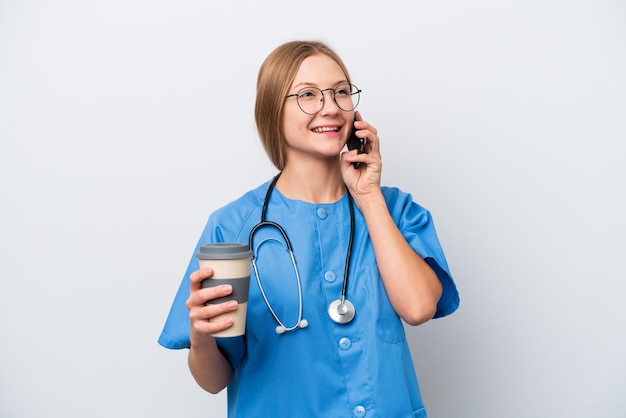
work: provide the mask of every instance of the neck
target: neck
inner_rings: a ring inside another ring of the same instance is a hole
[[[284,196],[291,199],[300,200],[312,203],[332,203],[336,202],[342,198],[346,191],[339,165],[335,163],[331,165],[327,164],[301,165],[289,164],[284,168],[276,186]]]

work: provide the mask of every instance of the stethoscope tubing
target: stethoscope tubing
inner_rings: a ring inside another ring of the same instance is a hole
[[[299,328],[304,328],[308,326],[308,322],[302,318],[303,304],[302,297],[302,287],[299,273],[291,242],[286,232],[282,226],[276,222],[266,220],[266,215],[270,197],[281,174],[282,173],[278,173],[269,185],[262,208],[261,221],[252,228],[249,235],[249,247],[252,251],[252,255],[251,260],[256,279],[262,296],[270,312],[278,324],[275,331],[279,334]],[[254,237],[257,231],[265,227],[270,227],[279,231],[284,240],[286,248],[290,255],[297,282],[299,303],[298,306],[298,318],[295,325],[288,327],[282,322],[272,307],[263,288],[256,263],[256,252],[254,248]],[[347,299],[347,292],[351,259],[352,248],[354,239],[355,225],[354,217],[354,204],[352,196],[348,193],[350,216],[350,231],[349,240],[344,271],[344,277],[340,299],[333,301],[329,307],[329,315],[334,322],[341,324],[345,324],[351,321],[354,316],[354,307]]]

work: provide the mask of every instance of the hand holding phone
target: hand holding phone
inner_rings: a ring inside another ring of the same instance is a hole
[[[356,130],[353,125],[352,129],[347,142],[347,146],[349,150],[357,149],[359,155],[365,152],[365,138],[360,138],[355,135]],[[353,164],[356,169],[359,169],[361,165],[361,162],[354,162]],[[354,121],[358,120],[355,113]]]

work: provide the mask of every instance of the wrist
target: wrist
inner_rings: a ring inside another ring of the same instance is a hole
[[[381,210],[387,210],[386,202],[382,193],[379,188],[377,190],[366,194],[354,196],[354,200],[366,219],[371,213],[377,213]]]
[[[208,345],[215,344],[215,338],[211,335],[207,333],[203,333],[191,332],[190,335],[190,348],[202,348]]]

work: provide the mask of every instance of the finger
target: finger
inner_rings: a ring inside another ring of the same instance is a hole
[[[194,306],[189,309],[189,316],[190,320],[195,321],[205,321],[215,317],[219,315],[226,314],[233,311],[237,309],[238,305],[238,301],[232,300],[217,304],[210,304]]]
[[[213,271],[210,267],[206,267],[198,270],[194,272],[190,275],[190,286],[191,290],[200,289],[202,281],[209,278],[213,276]]]
[[[368,154],[362,153],[364,154],[359,154],[357,150],[349,150],[351,151],[346,151],[341,154],[341,161],[342,171],[344,171],[350,167],[355,168],[353,169],[358,170],[352,163],[359,162],[363,162],[365,157]]]
[[[361,129],[355,132],[357,136],[364,139],[364,153],[369,154],[373,152],[378,153],[380,149],[379,139],[377,135],[366,129]]]
[[[377,129],[365,121],[361,120],[354,122],[356,131],[355,130],[355,135],[360,138],[365,138],[365,148],[366,152],[377,151],[379,150],[379,138],[377,134]]]
[[[227,318],[222,321],[215,322],[203,321],[196,321],[192,322],[191,326],[194,333],[201,334],[213,334],[227,329],[233,325],[233,321],[232,318]]]
[[[193,321],[191,324],[191,328],[192,334],[214,334],[221,331],[225,330],[229,328],[233,325],[233,319],[229,317],[223,320],[211,322],[207,321]]]
[[[195,332],[206,333],[211,334],[225,329],[233,325],[233,321],[232,316],[228,314],[237,309],[238,305],[237,301],[229,301],[219,304],[211,304],[201,307],[196,307],[190,310],[189,315],[191,326]]]
[[[366,131],[370,134],[377,135],[377,129],[366,121],[362,119],[357,119],[357,120],[353,122],[356,129],[364,132]]]
[[[379,137],[375,134],[371,134],[373,135],[368,136],[366,143],[366,149],[369,154],[374,153],[378,154],[380,151],[380,142]]]
[[[227,284],[225,285],[216,286],[205,288],[201,288],[190,290],[190,294],[187,300],[186,304],[188,309],[191,309],[192,307],[205,305],[208,301],[229,295],[233,292],[232,285]]]

